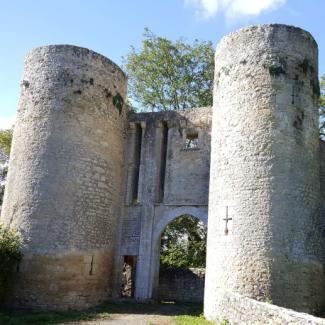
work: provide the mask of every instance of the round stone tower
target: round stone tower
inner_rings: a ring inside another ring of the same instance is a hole
[[[209,205],[207,262],[205,294],[205,315],[212,320],[223,310],[227,291],[238,293],[262,301],[271,301],[275,304],[311,313],[319,308],[323,298],[323,271],[319,225],[319,167],[318,98],[319,94],[318,75],[318,55],[317,44],[308,32],[291,26],[272,24],[245,28],[224,37],[216,49],[215,64],[215,75]]]
[[[37,48],[31,51],[26,58],[18,114],[14,132],[9,172],[1,219],[8,227],[19,230],[25,240],[24,257],[15,274],[15,286],[9,298],[12,304],[30,308],[49,309],[82,308],[95,304],[110,297],[112,288],[112,274],[119,208],[121,203],[124,132],[127,112],[124,103],[127,84],[126,77],[119,67],[108,59],[87,49],[68,45],[55,45]]]

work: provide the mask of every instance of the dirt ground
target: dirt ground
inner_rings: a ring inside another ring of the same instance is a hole
[[[72,324],[93,325],[124,325],[128,324],[137,325],[169,325],[173,324],[173,316],[188,314],[195,315],[200,313],[201,309],[201,305],[185,304],[174,304],[170,303],[160,304],[142,304],[122,303],[120,304],[107,305],[107,311],[110,315],[101,319],[97,319],[89,321],[83,321],[74,323]]]
[[[83,321],[71,324],[90,325],[125,325],[129,324],[136,325],[168,325],[173,324],[172,317],[170,316],[155,315],[139,314],[120,314],[118,315],[114,315],[106,319],[97,320],[89,321]]]
[[[153,304],[147,303],[136,303],[132,301],[123,301],[116,303],[106,303],[100,306],[88,310],[80,311],[52,312],[48,312],[14,311],[0,311],[0,325],[61,325],[65,324],[74,325],[124,325],[128,324],[137,325],[170,325],[175,324],[174,316],[186,315],[197,316],[202,313],[202,305],[198,304],[157,303]]]

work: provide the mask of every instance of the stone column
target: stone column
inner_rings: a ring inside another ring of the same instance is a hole
[[[142,165],[143,166],[140,170],[142,171],[142,187],[139,188],[142,193],[141,205],[141,232],[138,258],[136,276],[136,282],[135,299],[142,301],[147,301],[155,298],[153,295],[152,287],[155,274],[153,270],[153,234],[152,234],[154,223],[155,208],[154,203],[157,196],[157,172],[159,169],[159,159],[156,159],[149,164],[150,158],[154,156],[154,152],[157,153],[157,146],[160,150],[161,136],[161,123],[157,123],[154,128],[147,127],[148,135],[143,143],[143,150],[141,155]]]
[[[126,205],[130,205],[132,204],[133,196],[133,192],[134,170],[135,169],[134,162],[135,151],[136,135],[136,126],[134,122],[130,122],[129,124],[128,135],[128,141],[127,162],[127,177],[126,196],[125,200]]]
[[[227,307],[219,304],[224,291],[231,291],[263,301],[271,301],[275,304],[305,312],[316,312],[323,300],[323,267],[321,253],[321,239],[319,229],[319,183],[318,94],[318,55],[317,44],[309,33],[301,29],[290,26],[273,24],[244,28],[223,38],[217,47],[215,59],[215,75],[210,182],[207,261],[205,293],[205,315],[210,319],[220,316]]]

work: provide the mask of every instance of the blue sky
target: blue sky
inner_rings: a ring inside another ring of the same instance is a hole
[[[325,73],[325,1],[320,0],[167,0],[29,0],[0,0],[0,128],[7,127],[13,122],[19,95],[19,84],[22,73],[24,56],[31,49],[38,46],[49,44],[74,44],[92,49],[108,57],[121,66],[123,57],[128,53],[132,44],[137,48],[141,47],[142,34],[144,27],[149,27],[155,34],[175,40],[181,37],[190,42],[197,38],[201,40],[211,40],[215,46],[220,38],[230,32],[247,25],[274,22],[294,25],[304,28],[313,34],[319,46],[320,75]]]

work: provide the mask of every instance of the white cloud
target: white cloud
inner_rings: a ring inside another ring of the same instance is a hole
[[[8,129],[12,127],[15,121],[16,117],[17,116],[1,117],[0,115],[0,129]]]
[[[210,18],[214,16],[219,12],[223,12],[227,18],[236,18],[242,16],[255,16],[259,15],[262,11],[271,10],[275,9],[284,4],[287,0],[185,0],[185,4],[189,4],[194,5],[197,9],[197,14],[201,17],[206,19]]]

